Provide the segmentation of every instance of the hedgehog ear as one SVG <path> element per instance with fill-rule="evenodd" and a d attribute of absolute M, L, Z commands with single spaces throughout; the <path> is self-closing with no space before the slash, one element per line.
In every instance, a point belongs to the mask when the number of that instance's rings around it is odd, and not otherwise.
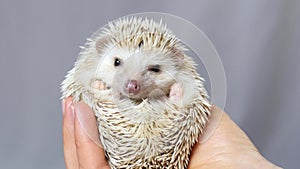
<path fill-rule="evenodd" d="M 110 42 L 111 38 L 110 36 L 103 36 L 96 40 L 95 47 L 98 53 L 102 53 L 104 48 L 107 47 L 108 43 Z"/>
<path fill-rule="evenodd" d="M 171 50 L 172 55 L 177 62 L 178 60 L 177 64 L 178 62 L 178 65 L 182 64 L 184 59 L 184 52 L 181 50 L 175 47 L 172 47 Z"/>

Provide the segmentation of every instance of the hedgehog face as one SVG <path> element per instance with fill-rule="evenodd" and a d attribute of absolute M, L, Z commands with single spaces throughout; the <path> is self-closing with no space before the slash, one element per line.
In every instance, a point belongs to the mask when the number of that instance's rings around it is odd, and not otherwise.
<path fill-rule="evenodd" d="M 116 58 L 110 63 L 115 67 L 116 71 L 114 74 L 112 88 L 114 92 L 121 96 L 126 97 L 132 99 L 139 100 L 151 97 L 152 98 L 156 98 L 161 96 L 168 95 L 170 90 L 170 86 L 176 82 L 176 74 L 178 69 L 175 64 L 174 57 L 170 56 L 172 54 L 165 53 L 161 51 L 155 50 L 139 50 L 130 55 L 127 55 L 124 60 L 122 57 Z"/>

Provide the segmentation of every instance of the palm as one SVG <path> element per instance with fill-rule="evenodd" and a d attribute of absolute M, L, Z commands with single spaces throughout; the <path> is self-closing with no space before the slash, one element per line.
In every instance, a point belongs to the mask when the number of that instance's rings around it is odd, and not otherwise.
<path fill-rule="evenodd" d="M 270 163 L 262 157 L 258 151 L 247 136 L 229 117 L 226 113 L 223 113 L 221 120 L 214 132 L 211 136 L 206 142 L 202 143 L 197 143 L 193 148 L 191 156 L 189 165 L 189 169 L 222 168 L 264 168 L 271 167 L 269 168 L 277 167 Z M 217 113 L 222 114 L 218 108 L 214 107 L 212 109 L 212 113 Z"/>

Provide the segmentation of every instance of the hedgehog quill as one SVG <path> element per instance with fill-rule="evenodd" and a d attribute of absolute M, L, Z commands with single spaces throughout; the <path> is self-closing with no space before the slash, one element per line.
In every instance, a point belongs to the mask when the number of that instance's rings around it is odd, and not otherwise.
<path fill-rule="evenodd" d="M 84 46 L 73 68 L 67 74 L 61 88 L 63 99 L 72 96 L 75 102 L 83 101 L 92 108 L 97 119 L 100 138 L 109 164 L 113 169 L 122 168 L 187 168 L 192 147 L 196 143 L 208 120 L 210 105 L 206 91 L 203 85 L 203 79 L 196 71 L 196 63 L 184 53 L 186 50 L 184 45 L 162 21 L 158 22 L 147 18 L 125 17 L 109 23 L 107 27 L 95 33 Z"/>

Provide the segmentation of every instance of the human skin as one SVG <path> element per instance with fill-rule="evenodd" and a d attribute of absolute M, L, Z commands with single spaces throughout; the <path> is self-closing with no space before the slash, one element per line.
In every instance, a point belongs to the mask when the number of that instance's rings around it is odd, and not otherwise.
<path fill-rule="evenodd" d="M 259 152 L 244 132 L 232 121 L 228 115 L 216 106 L 212 106 L 211 113 L 214 115 L 210 117 L 207 129 L 197 143 L 193 147 L 188 168 L 193 169 L 229 168 L 232 169 L 262 169 L 275 169 L 279 168 L 264 158 Z M 98 138 L 99 138 L 96 120 L 93 112 L 87 105 L 82 102 L 76 103 L 72 103 L 72 98 L 70 97 L 63 101 L 63 135 L 64 155 L 66 167 L 68 169 L 109 169 L 109 166 L 105 158 L 104 151 Z"/>

